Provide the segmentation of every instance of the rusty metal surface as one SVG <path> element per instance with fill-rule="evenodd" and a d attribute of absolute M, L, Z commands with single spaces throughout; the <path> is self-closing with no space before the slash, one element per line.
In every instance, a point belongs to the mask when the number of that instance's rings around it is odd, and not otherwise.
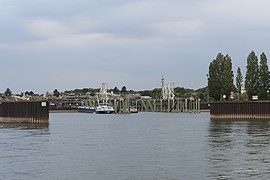
<path fill-rule="evenodd" d="M 17 101 L 15 102 L 0 102 L 0 122 L 20 122 L 20 121 L 24 122 L 41 123 L 48 122 L 49 116 L 49 102 L 45 101 L 23 101 L 19 102 Z"/>
<path fill-rule="evenodd" d="M 269 119 L 270 117 L 270 101 L 251 101 L 235 102 L 231 102 L 227 101 L 229 102 L 217 102 L 211 103 L 210 108 L 210 114 L 211 118 L 233 119 L 248 119 L 252 118 L 259 119 Z"/>

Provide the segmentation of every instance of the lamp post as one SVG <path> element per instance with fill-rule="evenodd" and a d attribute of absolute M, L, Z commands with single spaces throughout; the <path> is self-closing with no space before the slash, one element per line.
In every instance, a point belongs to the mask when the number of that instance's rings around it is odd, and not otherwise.
<path fill-rule="evenodd" d="M 225 102 L 226 98 L 226 95 L 223 95 L 223 99 Z"/>

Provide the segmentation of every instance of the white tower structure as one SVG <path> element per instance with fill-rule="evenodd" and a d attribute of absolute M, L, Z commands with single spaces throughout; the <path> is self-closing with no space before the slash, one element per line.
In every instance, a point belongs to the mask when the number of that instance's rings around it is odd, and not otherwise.
<path fill-rule="evenodd" d="M 164 83 L 164 79 L 162 75 L 162 99 L 167 100 L 173 100 L 175 96 L 174 93 L 174 83 L 172 82 Z"/>
<path fill-rule="evenodd" d="M 105 82 L 101 84 L 100 92 L 98 94 L 98 100 L 100 100 L 107 101 L 108 99 L 108 95 L 107 91 L 108 87 L 107 89 L 107 83 Z"/>

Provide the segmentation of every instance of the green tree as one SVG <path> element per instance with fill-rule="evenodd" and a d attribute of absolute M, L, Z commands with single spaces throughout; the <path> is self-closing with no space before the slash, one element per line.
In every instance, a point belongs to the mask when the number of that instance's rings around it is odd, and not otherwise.
<path fill-rule="evenodd" d="M 26 91 L 25 94 L 27 96 L 34 96 L 34 92 L 32 91 L 28 91 L 30 92 Z"/>
<path fill-rule="evenodd" d="M 216 101 L 221 100 L 223 95 L 226 95 L 226 99 L 229 99 L 230 95 L 234 88 L 233 83 L 233 77 L 234 77 L 232 69 L 232 60 L 230 56 L 228 55 L 224 56 L 223 54 L 219 53 L 216 58 L 211 62 L 209 67 L 208 82 L 209 96 L 213 98 Z"/>
<path fill-rule="evenodd" d="M 207 86 L 196 90 L 195 92 L 196 94 L 196 98 L 201 100 L 201 102 L 207 102 L 208 98 L 207 100 L 208 87 Z"/>
<path fill-rule="evenodd" d="M 115 94 L 118 94 L 120 91 L 116 86 L 113 90 L 114 95 Z"/>
<path fill-rule="evenodd" d="M 247 94 L 249 100 L 251 100 L 253 95 L 258 95 L 259 80 L 258 69 L 258 59 L 254 51 L 253 51 L 248 55 L 247 60 L 246 72 L 245 81 L 245 87 Z"/>
<path fill-rule="evenodd" d="M 226 95 L 226 96 L 227 101 L 230 97 L 232 91 L 233 92 L 234 89 L 233 80 L 234 77 L 232 69 L 232 60 L 230 56 L 228 55 L 226 55 L 221 63 L 221 74 L 220 78 L 221 90 L 221 96 Z"/>
<path fill-rule="evenodd" d="M 259 99 L 264 100 L 270 99 L 269 98 L 269 94 L 268 96 L 269 90 L 269 82 L 270 84 L 269 77 L 269 71 L 267 63 L 267 58 L 264 52 L 260 55 L 260 63 L 258 77 L 259 75 L 259 92 L 258 90 Z"/>
<path fill-rule="evenodd" d="M 156 88 L 152 90 L 151 97 L 157 99 L 160 97 L 161 97 L 161 93 L 162 89 L 160 88 Z"/>
<path fill-rule="evenodd" d="M 236 83 L 236 88 L 238 96 L 238 100 L 240 100 L 242 85 L 243 87 L 243 78 L 240 67 L 239 66 L 237 70 Z"/>
<path fill-rule="evenodd" d="M 7 88 L 5 92 L 4 93 L 5 96 L 10 96 L 8 97 L 12 96 L 12 90 L 11 92 L 10 88 Z"/>
<path fill-rule="evenodd" d="M 30 96 L 34 96 L 35 95 L 33 91 L 30 91 L 29 94 Z"/>
<path fill-rule="evenodd" d="M 127 91 L 127 90 L 126 86 L 123 86 L 121 90 L 121 93 L 126 93 Z"/>
<path fill-rule="evenodd" d="M 208 81 L 208 88 L 209 92 L 208 92 L 210 97 L 211 97 L 216 101 L 220 100 L 221 98 L 221 65 L 224 58 L 224 56 L 220 53 L 219 53 L 216 58 L 217 59 L 213 59 L 209 66 Z"/>
<path fill-rule="evenodd" d="M 53 95 L 56 97 L 59 97 L 60 96 L 60 92 L 56 89 L 53 91 Z"/>

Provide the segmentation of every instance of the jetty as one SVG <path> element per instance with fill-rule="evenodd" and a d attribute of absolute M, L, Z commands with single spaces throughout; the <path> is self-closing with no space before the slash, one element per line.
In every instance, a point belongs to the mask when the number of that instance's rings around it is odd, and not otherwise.
<path fill-rule="evenodd" d="M 187 99 L 163 100 L 164 99 L 135 99 L 129 98 L 125 98 L 111 99 L 107 100 L 107 103 L 111 105 L 114 108 L 115 112 L 120 114 L 123 113 L 130 113 L 131 106 L 137 108 L 139 112 L 179 112 L 177 113 L 184 112 L 190 112 L 194 113 L 196 112 L 200 112 L 201 107 L 201 103 L 200 100 L 196 99 L 191 99 L 193 100 Z M 90 99 L 86 100 L 83 100 L 82 103 L 87 106 L 92 107 L 90 106 L 94 107 L 99 103 L 94 99 Z"/>
<path fill-rule="evenodd" d="M 175 98 L 174 91 L 174 83 L 165 83 L 162 76 L 162 84 L 161 97 L 154 99 L 149 96 L 142 96 L 139 94 L 115 94 L 112 92 L 108 92 L 107 83 L 102 83 L 101 86 L 100 91 L 93 96 L 86 95 L 82 96 L 71 96 L 62 98 L 62 99 L 51 101 L 50 105 L 50 111 L 53 112 L 77 112 L 79 106 L 82 107 L 92 108 L 96 107 L 101 103 L 105 103 L 110 106 L 114 109 L 114 113 L 120 114 L 125 113 L 133 113 L 138 111 L 141 112 L 200 112 L 201 107 L 201 103 L 200 99 L 195 99 L 194 97 L 186 98 Z"/>

